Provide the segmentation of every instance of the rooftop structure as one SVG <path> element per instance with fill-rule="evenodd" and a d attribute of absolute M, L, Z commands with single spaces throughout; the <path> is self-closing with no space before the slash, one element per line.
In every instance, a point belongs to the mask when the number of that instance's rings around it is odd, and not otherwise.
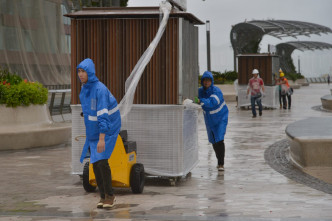
<path fill-rule="evenodd" d="M 90 7 L 92 8 L 83 8 L 83 10 L 71 13 L 66 15 L 67 17 L 78 19 L 83 18 L 87 19 L 88 18 L 127 18 L 125 19 L 132 18 L 159 18 L 160 14 L 159 7 L 124 7 L 126 8 L 120 7 L 100 8 L 96 8 Z M 185 12 L 177 8 L 173 8 L 170 15 L 170 18 L 181 18 L 181 17 L 185 18 L 195 25 L 200 25 L 204 23 L 191 13 Z"/>
<path fill-rule="evenodd" d="M 332 44 L 324 43 L 325 42 L 307 41 L 291 41 L 289 42 L 281 43 L 276 46 L 277 50 L 277 54 L 279 55 L 280 61 L 280 66 L 284 72 L 289 73 L 296 73 L 294 65 L 292 61 L 291 55 L 295 49 L 302 51 L 307 50 L 317 50 L 330 49 L 332 48 Z"/>
<path fill-rule="evenodd" d="M 254 20 L 252 21 L 247 21 L 237 24 L 233 26 L 231 31 L 230 36 L 231 41 L 234 52 L 234 70 L 236 70 L 236 55 L 241 54 L 254 53 L 258 53 L 259 45 L 264 35 L 267 34 L 275 37 L 280 39 L 284 37 L 292 37 L 296 38 L 298 36 L 310 36 L 311 34 L 315 34 L 319 35 L 322 33 L 327 34 L 332 32 L 332 30 L 328 27 L 312 23 L 299 21 L 281 20 Z"/>

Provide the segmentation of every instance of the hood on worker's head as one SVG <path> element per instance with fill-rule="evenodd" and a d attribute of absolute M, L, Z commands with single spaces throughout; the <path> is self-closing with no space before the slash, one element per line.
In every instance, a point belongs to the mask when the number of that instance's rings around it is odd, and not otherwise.
<path fill-rule="evenodd" d="M 202 76 L 201 79 L 201 84 L 203 87 L 203 80 L 206 78 L 210 78 L 212 82 L 211 85 L 212 87 L 214 85 L 214 81 L 212 73 L 208 71 L 205 71 Z"/>
<path fill-rule="evenodd" d="M 86 71 L 88 76 L 88 80 L 87 83 L 92 83 L 98 81 L 98 79 L 95 74 L 95 67 L 94 63 L 91 58 L 85 58 L 77 67 L 76 69 L 77 73 L 79 68 L 80 68 Z"/>

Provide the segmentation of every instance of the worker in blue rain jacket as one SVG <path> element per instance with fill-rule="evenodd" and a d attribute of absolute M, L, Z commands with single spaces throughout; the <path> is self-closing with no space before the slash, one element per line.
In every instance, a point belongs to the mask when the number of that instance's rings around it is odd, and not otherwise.
<path fill-rule="evenodd" d="M 224 138 L 228 122 L 228 114 L 229 112 L 223 97 L 222 91 L 218 87 L 214 86 L 214 80 L 211 72 L 205 71 L 201 79 L 201 83 L 202 87 L 199 88 L 199 97 L 195 98 L 195 102 L 200 104 L 202 107 L 206 126 L 209 142 L 212 143 L 218 162 L 217 167 L 219 171 L 224 171 L 224 163 L 225 151 Z"/>
<path fill-rule="evenodd" d="M 82 163 L 90 147 L 90 161 L 93 165 L 93 170 L 95 175 L 101 198 L 96 208 L 109 208 L 114 206 L 115 198 L 111 184 L 111 171 L 108 161 L 113 151 L 121 126 L 121 118 L 117 102 L 115 98 L 104 84 L 99 81 L 95 74 L 95 65 L 91 59 L 87 58 L 78 65 L 76 70 L 82 85 L 81 91 L 79 97 L 81 102 L 86 130 L 86 140 L 82 152 L 80 161 Z"/>

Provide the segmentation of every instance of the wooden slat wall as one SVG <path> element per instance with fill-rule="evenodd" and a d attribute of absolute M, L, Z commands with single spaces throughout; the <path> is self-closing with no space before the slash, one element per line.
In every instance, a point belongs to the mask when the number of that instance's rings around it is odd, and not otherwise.
<path fill-rule="evenodd" d="M 119 103 L 125 92 L 125 81 L 130 74 L 139 59 L 154 38 L 159 26 L 159 19 L 72 19 L 71 26 L 72 58 L 71 63 L 72 67 L 71 71 L 72 77 L 72 104 L 79 104 L 80 83 L 76 73 L 76 67 L 80 62 L 86 58 L 91 58 L 95 63 L 97 76 L 110 90 Z M 178 51 L 179 43 L 178 38 L 179 34 L 178 32 L 179 18 L 170 18 L 164 34 L 155 52 L 145 70 L 138 85 L 135 96 L 134 103 L 143 104 L 177 104 L 178 100 Z"/>
<path fill-rule="evenodd" d="M 266 55 L 258 56 L 260 55 L 254 56 L 250 55 L 246 56 L 247 55 L 240 55 L 242 56 L 238 56 L 238 82 L 240 85 L 244 85 L 248 84 L 249 80 L 252 76 L 252 70 L 254 69 L 258 69 L 260 77 L 263 79 L 265 85 L 273 85 L 274 83 L 273 78 L 273 74 L 275 71 L 275 64 L 274 64 L 277 60 L 275 56 Z"/>
<path fill-rule="evenodd" d="M 182 79 L 182 95 L 183 95 L 182 99 L 190 98 L 191 99 L 198 95 L 198 91 L 197 87 L 200 86 L 198 83 L 199 68 L 198 63 L 198 27 L 194 26 L 187 20 L 183 20 L 182 31 L 182 39 L 183 37 L 182 46 L 182 74 L 183 72 Z"/>

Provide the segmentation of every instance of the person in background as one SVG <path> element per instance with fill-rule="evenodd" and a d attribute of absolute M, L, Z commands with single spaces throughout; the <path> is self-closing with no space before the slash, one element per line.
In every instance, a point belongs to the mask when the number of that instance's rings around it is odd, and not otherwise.
<path fill-rule="evenodd" d="M 281 72 L 283 72 L 281 68 L 279 70 L 279 74 L 277 75 L 276 73 L 275 77 L 275 81 L 276 85 L 278 85 L 278 93 L 279 97 L 278 97 L 279 99 L 280 109 L 282 109 L 282 104 L 281 89 L 281 85 L 279 85 L 277 84 L 279 81 L 279 77 Z"/>
<path fill-rule="evenodd" d="M 218 87 L 214 86 L 214 80 L 211 72 L 207 71 L 202 74 L 201 83 L 202 87 L 200 87 L 198 92 L 199 96 L 195 98 L 195 103 L 200 104 L 203 110 L 205 123 L 207 131 L 208 138 L 210 143 L 212 143 L 218 162 L 217 168 L 220 172 L 224 170 L 224 166 L 225 148 L 224 139 L 228 122 L 228 117 L 229 111 L 227 106 L 224 100 L 222 92 Z"/>
<path fill-rule="evenodd" d="M 264 83 L 262 79 L 258 77 L 259 71 L 256 69 L 255 68 L 252 72 L 253 77 L 249 80 L 247 92 L 247 98 L 249 94 L 250 91 L 251 101 L 251 107 L 253 116 L 251 117 L 256 118 L 257 114 L 256 113 L 255 105 L 257 102 L 257 104 L 259 108 L 259 116 L 262 116 L 262 110 L 263 110 L 261 101 L 262 95 L 263 94 L 265 90 L 264 87 Z"/>
<path fill-rule="evenodd" d="M 283 109 L 287 109 L 287 103 L 288 103 L 288 109 L 291 109 L 291 96 L 293 92 L 293 89 L 289 87 L 288 79 L 284 77 L 284 73 L 282 72 L 281 71 L 279 75 L 280 77 L 276 84 L 279 85 L 280 85 L 280 92 L 283 105 Z M 286 100 L 286 96 L 288 101 L 288 102 Z"/>
<path fill-rule="evenodd" d="M 330 83 L 330 75 L 328 73 L 327 80 L 329 86 Z"/>
<path fill-rule="evenodd" d="M 95 74 L 95 65 L 91 59 L 87 58 L 78 65 L 76 69 L 80 80 L 83 85 L 79 96 L 81 103 L 86 130 L 86 139 L 80 160 L 81 164 L 90 148 L 90 161 L 93 165 L 93 170 L 95 175 L 101 198 L 97 205 L 97 208 L 110 208 L 114 206 L 115 202 L 115 198 L 111 184 L 112 180 L 110 167 L 108 161 L 113 151 L 121 126 L 121 118 L 117 102 L 115 98 L 104 84 L 99 81 Z"/>

